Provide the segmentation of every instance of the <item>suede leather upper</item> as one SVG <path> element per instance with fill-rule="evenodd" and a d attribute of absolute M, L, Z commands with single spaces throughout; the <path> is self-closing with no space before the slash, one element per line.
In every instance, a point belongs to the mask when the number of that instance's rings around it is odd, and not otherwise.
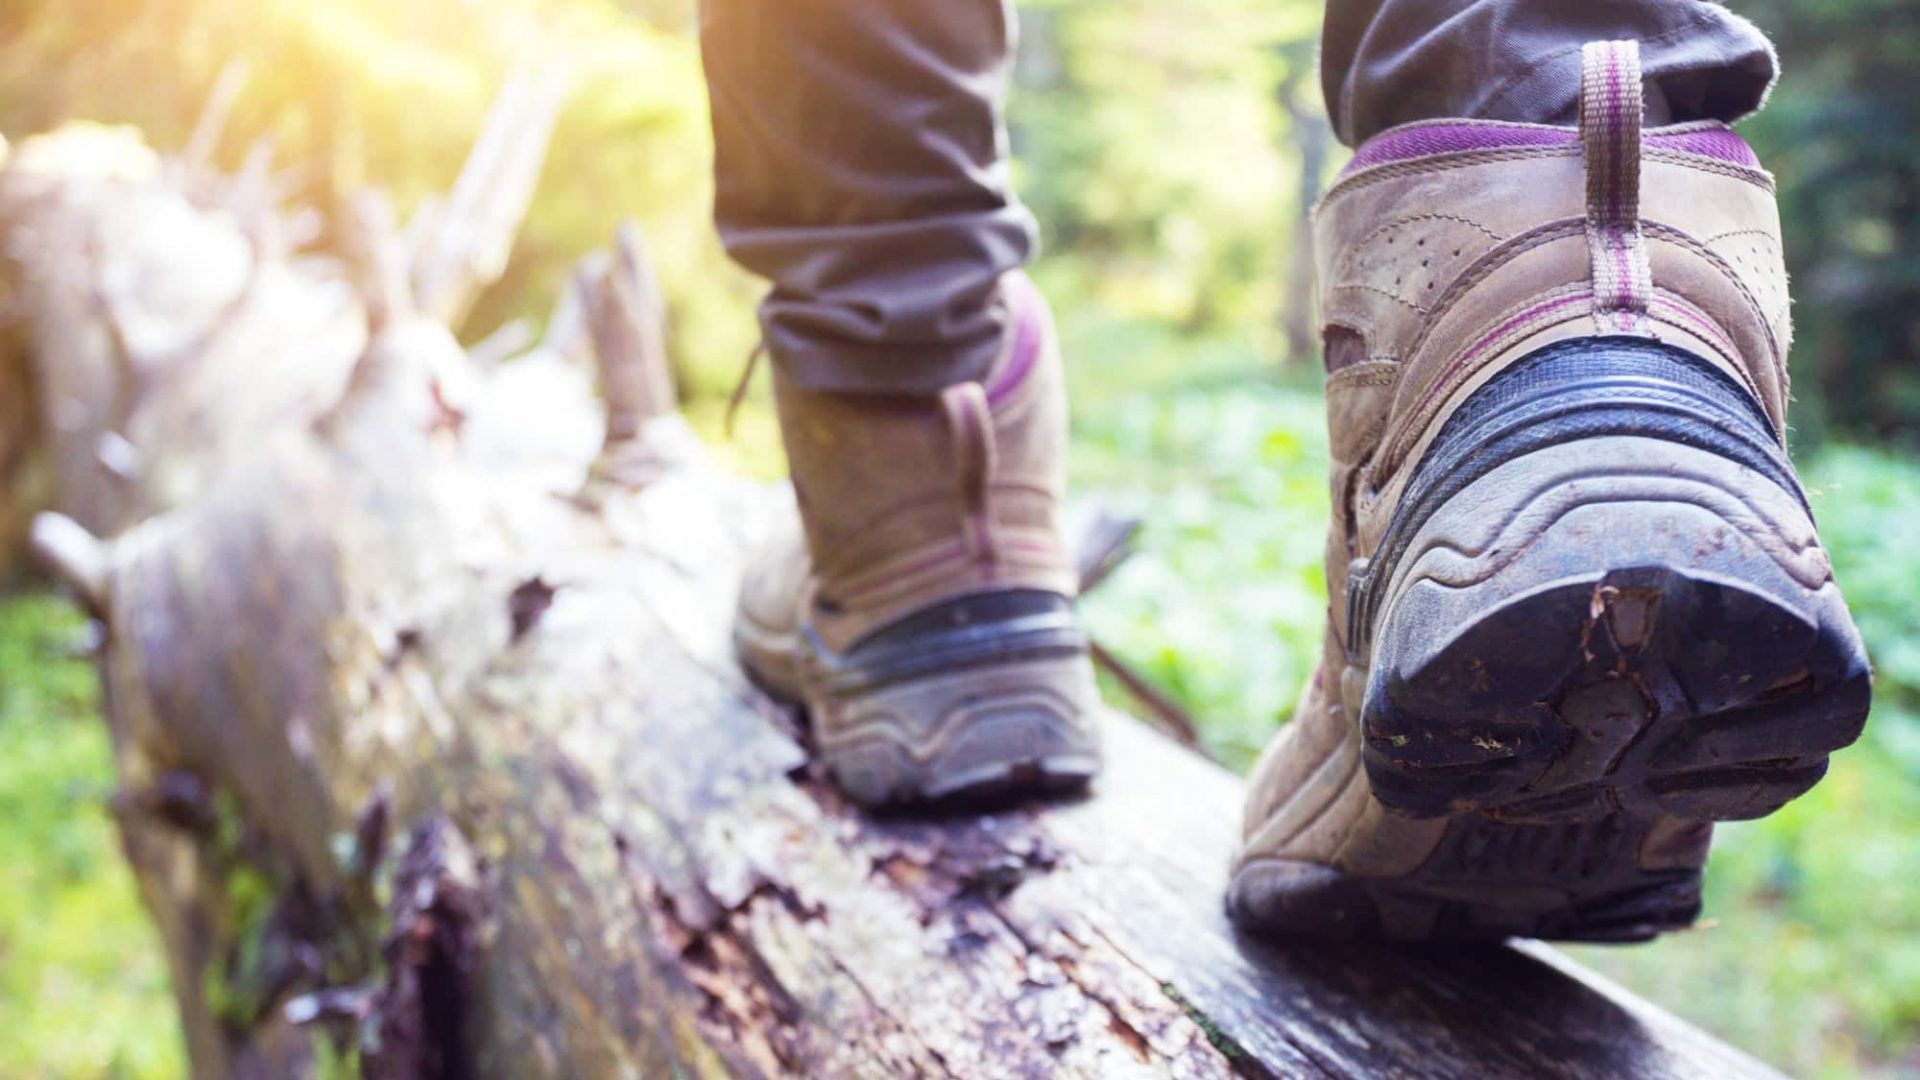
<path fill-rule="evenodd" d="M 803 618 L 828 648 L 842 653 L 872 632 L 934 603 L 979 591 L 1032 587 L 1071 597 L 1078 581 L 1060 526 L 1066 431 L 1064 380 L 1044 303 L 1023 276 L 1014 275 L 1005 284 L 1014 329 L 983 383 L 959 384 L 937 398 L 860 396 L 809 392 L 775 371 L 776 400 L 810 556 L 799 570 L 750 576 L 743 605 L 768 625 Z"/>
<path fill-rule="evenodd" d="M 778 697 L 803 704 L 810 715 L 817 759 L 845 794 L 866 806 L 1081 787 L 1099 768 L 1098 737 L 1091 723 L 1098 699 L 1085 639 L 1070 610 L 1078 573 L 1061 526 L 1066 420 L 1063 374 L 1044 300 L 1017 274 L 1003 284 L 1011 332 L 983 381 L 951 384 L 932 396 L 889 397 L 808 392 L 776 369 L 776 398 L 798 503 L 797 522 L 756 554 L 744 575 L 734 629 L 735 647 L 749 673 Z"/>
<path fill-rule="evenodd" d="M 1364 342 L 1365 360 L 1330 373 L 1327 386 L 1336 515 L 1328 565 L 1329 592 L 1342 596 L 1349 559 L 1368 556 L 1379 542 L 1413 464 L 1451 409 L 1506 365 L 1554 340 L 1611 332 L 1591 310 L 1592 280 L 1581 147 L 1576 140 L 1413 156 L 1362 167 L 1341 179 L 1319 208 L 1315 221 L 1323 327 L 1350 330 Z M 1709 357 L 1752 391 L 1778 430 L 1784 430 L 1790 316 L 1771 177 L 1757 168 L 1661 145 L 1662 137 L 1726 131 L 1716 124 L 1650 132 L 1643 158 L 1641 213 L 1653 286 L 1645 333 Z M 1572 135 L 1567 129 L 1493 124 L 1497 127 Z"/>

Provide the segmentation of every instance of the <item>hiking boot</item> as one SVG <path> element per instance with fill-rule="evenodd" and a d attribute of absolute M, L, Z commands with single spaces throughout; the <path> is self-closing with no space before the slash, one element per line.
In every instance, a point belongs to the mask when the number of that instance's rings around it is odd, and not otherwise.
<path fill-rule="evenodd" d="M 1761 817 L 1808 789 L 1863 727 L 1870 697 L 1868 663 L 1784 449 L 1788 299 L 1771 178 L 1730 128 L 1702 122 L 1642 131 L 1641 79 L 1633 43 L 1588 45 L 1579 128 L 1453 120 L 1398 127 L 1363 145 L 1316 215 L 1326 336 L 1334 514 L 1326 564 L 1332 606 L 1323 662 L 1294 716 L 1256 768 L 1228 905 L 1238 920 L 1274 932 L 1346 936 L 1643 939 L 1693 921 L 1713 822 Z"/>
<path fill-rule="evenodd" d="M 776 538 L 753 559 L 744 581 L 734 635 L 738 653 L 757 682 L 810 712 L 818 758 L 846 795 L 866 805 L 966 799 L 1082 786 L 1099 767 L 1093 720 L 1096 698 L 1086 642 L 1071 606 L 1078 579 L 1060 519 L 1066 428 L 1065 396 L 1060 361 L 1045 303 L 1024 276 L 1015 274 L 1002 284 L 1009 311 L 1007 345 L 983 381 L 952 386 L 933 399 L 808 392 L 775 368 L 775 396 L 803 528 Z"/>

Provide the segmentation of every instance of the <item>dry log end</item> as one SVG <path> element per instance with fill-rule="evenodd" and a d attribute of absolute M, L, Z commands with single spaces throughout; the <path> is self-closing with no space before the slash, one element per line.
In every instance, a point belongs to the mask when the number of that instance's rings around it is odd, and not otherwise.
<path fill-rule="evenodd" d="M 49 573 L 74 592 L 79 602 L 95 617 L 104 617 L 110 598 L 109 578 L 110 558 L 108 545 L 71 518 L 55 512 L 43 512 L 36 516 L 31 526 L 29 548 L 36 561 Z"/>

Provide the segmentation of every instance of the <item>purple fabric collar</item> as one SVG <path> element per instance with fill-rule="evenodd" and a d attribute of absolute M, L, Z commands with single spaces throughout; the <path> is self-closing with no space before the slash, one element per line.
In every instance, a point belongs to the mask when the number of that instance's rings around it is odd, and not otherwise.
<path fill-rule="evenodd" d="M 1018 388 L 1032 370 L 1043 348 L 1047 330 L 1048 314 L 1044 300 L 1026 274 L 1014 273 L 1003 278 L 1003 286 L 1013 338 L 1008 360 L 986 388 L 989 406 L 997 407 Z"/>
<path fill-rule="evenodd" d="M 1384 132 L 1362 145 L 1342 171 L 1342 178 L 1378 165 L 1441 154 L 1514 148 L 1572 146 L 1580 139 L 1576 129 L 1501 123 L 1443 121 L 1406 125 Z M 1752 168 L 1760 166 L 1757 156 L 1741 136 L 1724 126 L 1688 126 L 1647 132 L 1645 141 L 1648 146 L 1694 154 Z"/>

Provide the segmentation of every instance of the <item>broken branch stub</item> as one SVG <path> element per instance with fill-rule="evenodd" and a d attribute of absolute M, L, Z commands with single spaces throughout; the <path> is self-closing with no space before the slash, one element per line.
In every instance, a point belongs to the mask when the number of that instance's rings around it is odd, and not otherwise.
<path fill-rule="evenodd" d="M 83 527 L 64 515 L 47 511 L 38 515 L 31 524 L 30 547 L 37 560 L 58 581 L 69 588 L 83 608 L 97 618 L 105 612 L 108 602 L 108 557 L 104 545 Z"/>
<path fill-rule="evenodd" d="M 445 205 L 438 207 L 411 254 L 411 291 L 419 310 L 458 331 L 481 292 L 503 274 L 543 168 L 551 135 L 566 93 L 566 80 L 556 68 L 516 75 L 503 86 Z"/>
<path fill-rule="evenodd" d="M 646 421 L 674 413 L 677 407 L 665 337 L 665 306 L 638 228 L 628 222 L 620 231 L 613 260 L 584 263 L 576 275 L 576 288 L 598 361 L 601 391 L 607 406 L 606 438 L 610 444 L 631 440 Z"/>

